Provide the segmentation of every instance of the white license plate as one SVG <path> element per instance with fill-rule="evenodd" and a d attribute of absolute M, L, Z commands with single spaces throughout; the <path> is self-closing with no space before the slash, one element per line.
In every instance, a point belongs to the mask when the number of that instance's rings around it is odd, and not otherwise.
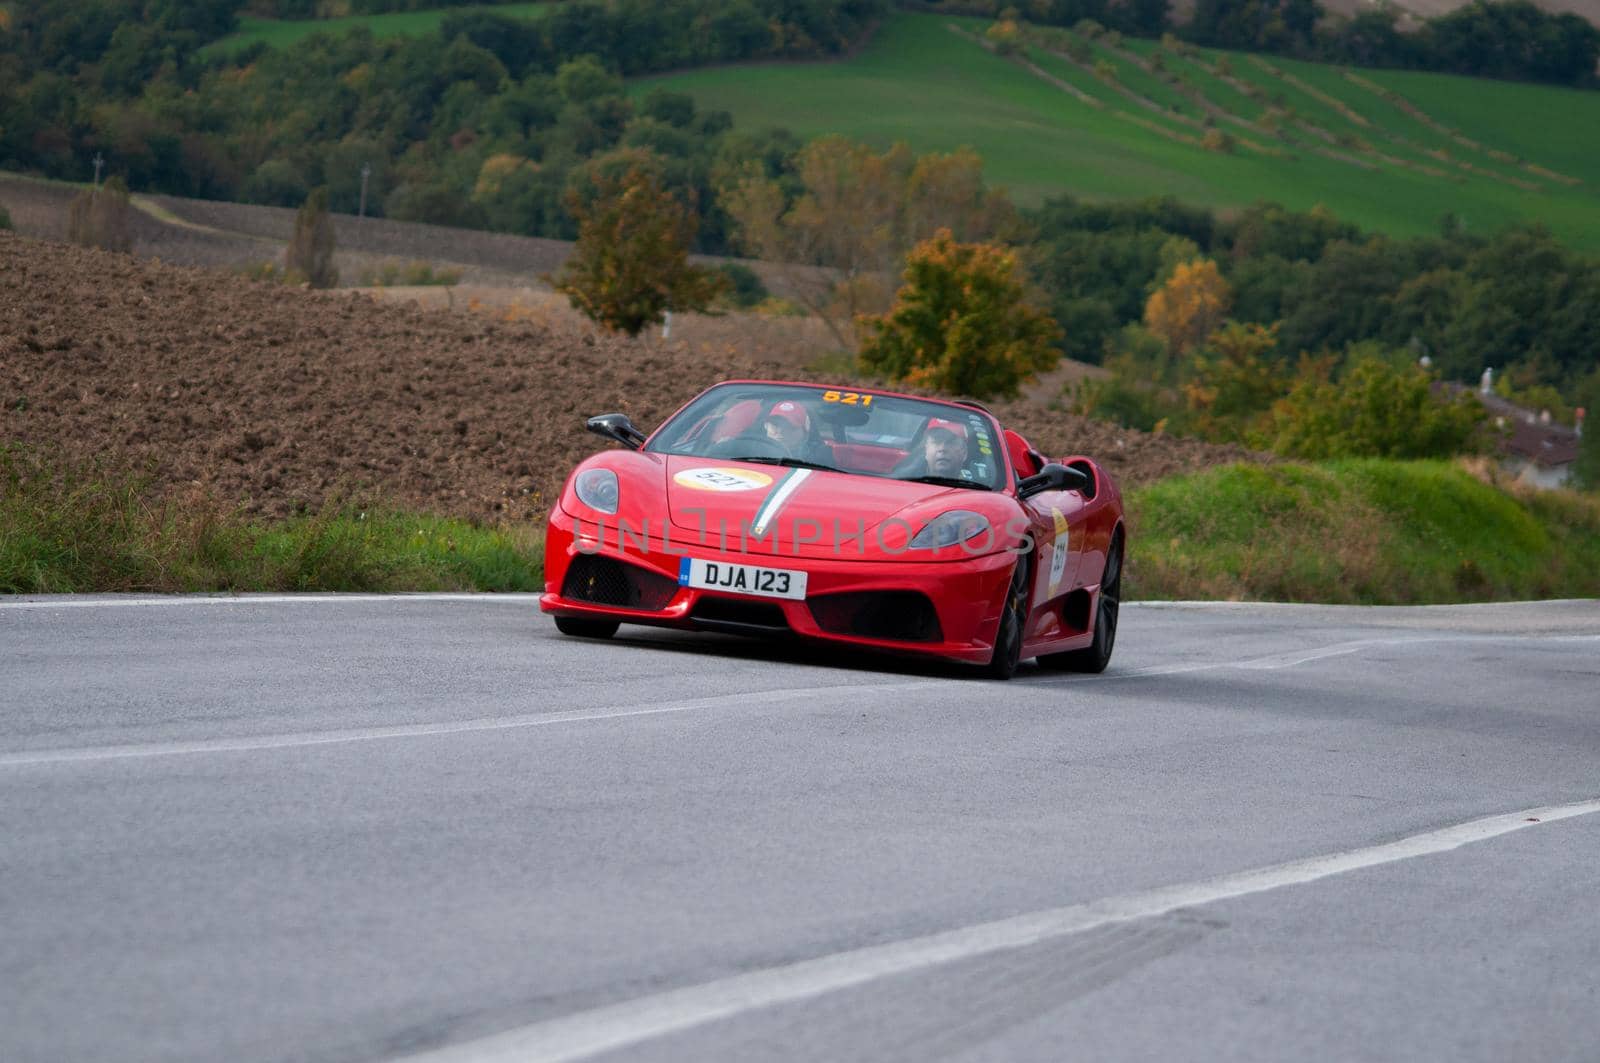
<path fill-rule="evenodd" d="M 678 584 L 684 586 L 732 593 L 797 600 L 804 600 L 807 575 L 804 571 L 776 569 L 727 562 L 688 558 L 681 558 Z"/>

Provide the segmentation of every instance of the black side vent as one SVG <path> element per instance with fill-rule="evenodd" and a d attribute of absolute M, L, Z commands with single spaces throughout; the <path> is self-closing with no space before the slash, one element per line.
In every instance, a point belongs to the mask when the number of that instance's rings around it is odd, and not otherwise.
<path fill-rule="evenodd" d="M 1089 485 L 1081 492 L 1086 500 L 1091 500 L 1096 496 L 1098 485 L 1093 466 L 1086 460 L 1080 459 L 1069 463 L 1069 467 L 1077 469 L 1085 474 L 1089 479 Z"/>
<path fill-rule="evenodd" d="M 569 565 L 563 585 L 562 596 L 571 600 L 651 611 L 663 609 L 679 589 L 676 582 L 658 573 L 610 558 L 596 555 L 578 555 Z"/>
<path fill-rule="evenodd" d="M 937 642 L 943 639 L 935 608 L 927 597 L 917 592 L 897 591 L 893 592 L 862 592 L 819 596 L 808 603 L 820 628 L 831 633 L 889 640 L 917 642 Z"/>

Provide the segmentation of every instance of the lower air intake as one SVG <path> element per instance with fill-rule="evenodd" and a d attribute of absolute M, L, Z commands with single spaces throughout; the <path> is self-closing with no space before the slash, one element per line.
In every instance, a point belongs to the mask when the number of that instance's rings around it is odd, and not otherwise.
<path fill-rule="evenodd" d="M 887 640 L 915 642 L 937 642 L 943 639 L 936 611 L 930 600 L 923 593 L 906 592 L 861 592 L 818 596 L 807 602 L 819 627 L 829 633 Z"/>
<path fill-rule="evenodd" d="M 580 554 L 571 561 L 563 585 L 562 596 L 570 600 L 657 612 L 664 608 L 678 590 L 677 582 L 658 573 L 607 557 Z"/>
<path fill-rule="evenodd" d="M 790 631 L 784 611 L 778 606 L 767 603 L 746 601 L 708 595 L 700 598 L 690 616 L 702 626 L 710 629 L 745 634 L 776 634 Z"/>

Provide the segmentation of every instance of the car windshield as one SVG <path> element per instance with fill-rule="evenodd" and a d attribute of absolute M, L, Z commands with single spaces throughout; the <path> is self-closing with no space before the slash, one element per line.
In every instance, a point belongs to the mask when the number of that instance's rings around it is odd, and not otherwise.
<path fill-rule="evenodd" d="M 662 426 L 645 448 L 651 452 L 815 468 L 846 473 L 992 490 L 1006 486 L 1004 467 L 995 456 L 1001 451 L 992 418 L 975 408 L 870 392 L 793 385 L 727 384 L 710 389 Z"/>

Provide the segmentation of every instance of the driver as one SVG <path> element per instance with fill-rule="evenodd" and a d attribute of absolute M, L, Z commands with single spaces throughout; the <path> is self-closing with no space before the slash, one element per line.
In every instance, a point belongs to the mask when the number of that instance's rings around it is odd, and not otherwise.
<path fill-rule="evenodd" d="M 827 448 L 812 438 L 810 416 L 800 404 L 792 400 L 782 400 L 771 407 L 763 421 L 763 430 L 767 439 L 782 450 L 783 456 L 823 464 L 831 464 L 832 456 Z"/>
<path fill-rule="evenodd" d="M 958 422 L 934 418 L 930 420 L 925 434 L 923 455 L 927 474 L 948 477 L 960 477 L 967 460 L 967 441 L 965 427 Z"/>

